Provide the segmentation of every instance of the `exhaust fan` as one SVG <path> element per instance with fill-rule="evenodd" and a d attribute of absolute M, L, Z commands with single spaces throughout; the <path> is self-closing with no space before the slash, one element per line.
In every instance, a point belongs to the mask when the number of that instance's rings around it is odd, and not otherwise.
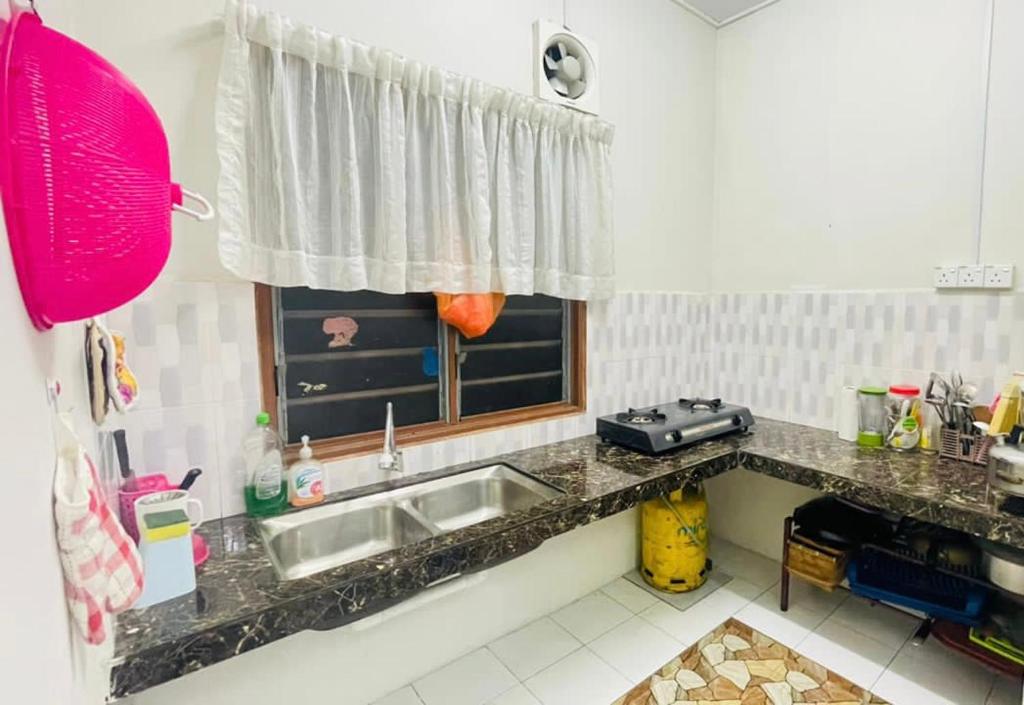
<path fill-rule="evenodd" d="M 538 97 L 586 112 L 596 114 L 599 107 L 598 60 L 596 43 L 557 24 L 538 19 L 535 24 L 535 93 Z"/>

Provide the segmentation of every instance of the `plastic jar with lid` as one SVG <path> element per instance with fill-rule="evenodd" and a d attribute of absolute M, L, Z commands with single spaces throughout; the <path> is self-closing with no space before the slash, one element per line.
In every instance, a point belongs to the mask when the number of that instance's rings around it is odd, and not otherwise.
<path fill-rule="evenodd" d="M 922 422 L 923 423 L 920 394 L 920 388 L 914 385 L 891 385 L 889 389 L 886 398 L 887 431 L 886 442 L 888 446 L 894 449 L 903 451 L 916 449 L 920 443 Z"/>

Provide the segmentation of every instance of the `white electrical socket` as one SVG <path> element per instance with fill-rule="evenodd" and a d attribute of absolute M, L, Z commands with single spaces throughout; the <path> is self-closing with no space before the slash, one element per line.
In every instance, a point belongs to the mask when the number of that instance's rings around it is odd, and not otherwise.
<path fill-rule="evenodd" d="M 958 266 L 935 266 L 933 272 L 933 283 L 936 288 L 955 288 L 959 285 L 957 284 L 958 274 Z"/>
<path fill-rule="evenodd" d="M 957 288 L 980 288 L 984 286 L 984 265 L 959 265 L 957 276 Z"/>
<path fill-rule="evenodd" d="M 1014 265 L 984 265 L 984 287 L 996 289 L 1011 289 L 1013 285 Z"/>

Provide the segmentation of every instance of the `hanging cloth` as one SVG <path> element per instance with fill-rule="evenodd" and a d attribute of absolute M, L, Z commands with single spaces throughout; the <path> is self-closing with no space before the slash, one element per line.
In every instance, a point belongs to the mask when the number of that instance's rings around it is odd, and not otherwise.
<path fill-rule="evenodd" d="M 129 608 L 141 596 L 143 585 L 142 562 L 136 546 L 107 505 L 94 465 L 75 435 L 66 414 L 59 414 L 56 425 L 58 452 L 54 485 L 54 507 L 59 553 L 65 580 L 65 592 L 70 614 L 88 644 L 101 644 L 106 638 L 106 614 L 115 614 Z"/>
<path fill-rule="evenodd" d="M 219 159 L 220 259 L 227 268 L 243 278 L 276 286 L 306 286 L 318 289 L 523 294 L 541 293 L 567 299 L 601 299 L 614 293 L 611 145 L 614 128 L 603 120 L 309 27 L 240 0 L 227 0 L 226 33 L 216 112 Z"/>

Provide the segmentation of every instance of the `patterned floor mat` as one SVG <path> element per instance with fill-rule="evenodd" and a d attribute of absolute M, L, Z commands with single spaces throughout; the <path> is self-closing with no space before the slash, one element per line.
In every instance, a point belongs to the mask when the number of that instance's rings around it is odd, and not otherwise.
<path fill-rule="evenodd" d="M 831 671 L 734 619 L 729 619 L 612 705 L 789 705 L 793 703 L 844 705 L 888 704 L 883 700 Z"/>

